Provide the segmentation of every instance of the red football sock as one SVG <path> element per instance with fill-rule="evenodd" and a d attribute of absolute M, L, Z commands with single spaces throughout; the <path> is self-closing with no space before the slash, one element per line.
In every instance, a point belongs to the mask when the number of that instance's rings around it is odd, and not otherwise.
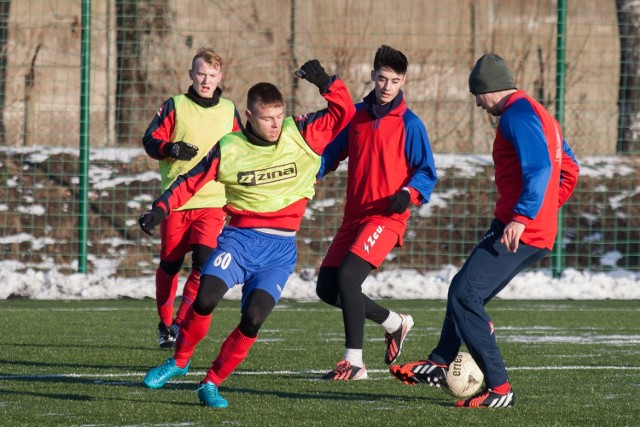
<path fill-rule="evenodd" d="M 191 306 L 196 297 L 200 283 L 200 271 L 192 270 L 185 284 L 182 294 L 181 302 L 175 320 L 178 325 L 180 325 L 185 317 L 188 310 Z"/>
<path fill-rule="evenodd" d="M 157 310 L 160 318 L 165 325 L 170 326 L 173 320 L 173 306 L 178 284 L 178 275 L 168 275 L 162 268 L 158 268 L 156 272 L 156 300 Z"/>
<path fill-rule="evenodd" d="M 228 377 L 247 356 L 250 348 L 258 338 L 251 338 L 244 336 L 237 327 L 227 338 L 222 345 L 219 354 L 208 371 L 206 376 L 204 382 L 211 382 L 218 386 Z"/>
<path fill-rule="evenodd" d="M 207 335 L 212 317 L 212 314 L 204 316 L 199 315 L 192 310 L 194 309 L 189 309 L 181 325 L 181 329 L 176 342 L 176 347 L 174 357 L 177 367 L 185 367 L 190 359 L 198 343 Z"/>
<path fill-rule="evenodd" d="M 510 389 L 511 388 L 509 383 L 507 382 L 505 382 L 505 383 L 499 386 L 492 388 L 493 391 L 500 394 L 506 394 Z"/>

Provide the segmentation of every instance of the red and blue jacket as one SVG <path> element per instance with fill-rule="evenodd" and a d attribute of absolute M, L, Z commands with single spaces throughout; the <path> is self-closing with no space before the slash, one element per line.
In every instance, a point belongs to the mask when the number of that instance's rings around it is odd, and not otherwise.
<path fill-rule="evenodd" d="M 326 149 L 323 154 L 323 164 L 318 176 L 320 177 L 337 168 L 340 161 L 348 157 L 348 176 L 346 202 L 343 223 L 353 223 L 372 222 L 386 227 L 398 234 L 401 243 L 410 213 L 408 209 L 403 214 L 387 214 L 386 210 L 390 202 L 388 197 L 406 187 L 410 190 L 412 203 L 418 205 L 428 202 L 437 180 L 437 175 L 430 143 L 426 129 L 420 118 L 407 107 L 401 90 L 389 106 L 375 106 L 375 95 L 373 91 L 362 102 L 355 105 L 356 113 L 350 123 Z"/>
<path fill-rule="evenodd" d="M 493 158 L 495 166 L 495 181 L 499 197 L 496 204 L 495 217 L 505 224 L 513 221 L 525 224 L 525 229 L 521 237 L 521 241 L 534 247 L 552 249 L 556 237 L 558 210 L 571 195 L 577 183 L 579 172 L 578 163 L 569 145 L 563 138 L 561 127 L 554 117 L 549 114 L 544 107 L 521 90 L 511 94 L 506 102 L 499 120 L 493 147 Z"/>

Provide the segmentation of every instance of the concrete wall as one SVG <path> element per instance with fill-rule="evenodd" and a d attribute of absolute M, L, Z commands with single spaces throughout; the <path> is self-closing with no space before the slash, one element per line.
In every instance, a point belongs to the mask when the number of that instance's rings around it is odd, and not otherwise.
<path fill-rule="evenodd" d="M 240 2 L 168 0 L 172 26 L 165 29 L 154 27 L 153 19 L 140 21 L 141 31 L 166 32 L 160 43 L 149 36 L 139 63 L 148 75 L 150 89 L 139 107 L 149 112 L 135 122 L 133 137 L 117 138 L 114 131 L 117 62 L 115 0 L 92 2 L 91 54 L 91 146 L 139 146 L 139 140 L 161 101 L 187 89 L 189 82 L 187 72 L 196 47 L 211 43 L 225 58 L 224 96 L 233 100 L 243 112 L 247 87 L 261 80 L 276 83 L 288 99 L 290 110 L 301 114 L 324 106 L 315 89 L 293 79 L 291 71 L 308 59 L 318 58 L 331 73 L 338 73 L 347 83 L 356 102 L 372 89 L 369 73 L 376 48 L 385 43 L 405 51 L 411 63 L 405 93 L 411 108 L 424 119 L 436 152 L 488 152 L 496 123 L 476 107 L 467 87 L 467 76 L 478 56 L 490 50 L 505 56 L 513 68 L 519 86 L 554 109 L 555 88 L 556 0 L 478 0 L 368 2 L 360 0 L 251 0 Z M 77 146 L 79 135 L 81 1 L 12 0 L 7 46 L 6 104 L 2 113 L 6 129 L 4 144 L 10 146 L 34 145 Z M 568 0 L 565 135 L 578 154 L 609 154 L 615 152 L 619 69 L 619 47 L 614 3 L 595 0 Z M 26 91 L 25 77 L 34 65 L 32 86 Z"/>

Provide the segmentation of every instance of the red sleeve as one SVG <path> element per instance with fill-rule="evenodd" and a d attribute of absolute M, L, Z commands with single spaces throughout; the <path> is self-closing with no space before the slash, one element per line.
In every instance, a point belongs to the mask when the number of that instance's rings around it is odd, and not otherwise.
<path fill-rule="evenodd" d="M 421 197 L 419 191 L 411 187 L 407 186 L 406 186 L 402 188 L 407 190 L 409 190 L 408 191 L 410 195 L 410 202 L 415 205 L 420 205 L 421 203 Z"/>
<path fill-rule="evenodd" d="M 558 195 L 558 206 L 561 207 L 569 198 L 573 192 L 577 184 L 579 172 L 579 166 L 571 150 L 565 140 L 563 149 L 562 160 L 560 175 L 560 187 Z"/>
<path fill-rule="evenodd" d="M 193 195 L 199 191 L 205 184 L 216 179 L 220 156 L 219 148 L 217 146 L 187 173 L 179 176 L 163 194 L 159 198 L 154 201 L 153 206 L 161 206 L 168 214 L 173 210 L 187 203 Z"/>
<path fill-rule="evenodd" d="M 164 102 L 150 123 L 143 137 L 143 146 L 148 156 L 157 160 L 167 157 L 162 154 L 164 145 L 168 143 L 175 126 L 175 105 L 172 97 Z"/>
<path fill-rule="evenodd" d="M 233 125 L 232 132 L 236 132 L 244 129 L 238 110 L 234 106 L 234 120 Z"/>
<path fill-rule="evenodd" d="M 526 226 L 529 222 L 531 219 L 527 217 L 520 214 L 514 214 L 511 219 L 511 220 L 522 224 Z"/>
<path fill-rule="evenodd" d="M 321 154 L 326 146 L 331 142 L 350 121 L 355 114 L 355 107 L 347 88 L 343 81 L 339 79 L 335 79 L 326 93 L 322 93 L 323 97 L 328 101 L 328 108 L 316 112 L 301 116 L 295 118 L 297 126 L 303 136 L 309 145 L 317 154 Z"/>

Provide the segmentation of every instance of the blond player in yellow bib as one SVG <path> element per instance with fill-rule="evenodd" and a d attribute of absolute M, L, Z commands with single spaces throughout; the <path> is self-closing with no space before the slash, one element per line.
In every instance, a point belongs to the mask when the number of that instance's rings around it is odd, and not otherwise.
<path fill-rule="evenodd" d="M 198 163 L 225 134 L 241 129 L 240 117 L 234 104 L 221 96 L 222 91 L 218 86 L 222 78 L 222 58 L 212 47 L 201 47 L 193 58 L 189 76 L 192 82 L 187 92 L 167 99 L 162 105 L 148 127 L 142 140 L 145 151 L 150 157 L 159 161 L 162 191 L 167 190 L 177 177 L 187 172 Z M 202 267 L 217 244 L 217 238 L 225 222 L 223 207 L 225 203 L 224 187 L 220 183 L 212 182 L 206 185 L 186 203 L 174 209 L 174 214 L 162 222 L 160 234 L 161 245 L 160 262 L 156 272 L 156 304 L 160 321 L 158 325 L 159 348 L 173 349 L 180 324 L 197 293 Z M 188 251 L 192 254 L 192 268 L 183 288 L 180 306 L 174 318 L 174 303 L 178 286 L 178 277 Z"/>

